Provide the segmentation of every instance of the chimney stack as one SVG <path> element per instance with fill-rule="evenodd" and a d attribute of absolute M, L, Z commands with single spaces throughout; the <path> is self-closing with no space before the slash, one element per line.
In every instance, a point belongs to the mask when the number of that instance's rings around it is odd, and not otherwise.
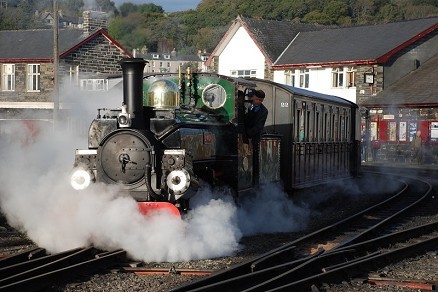
<path fill-rule="evenodd" d="M 92 11 L 84 11 L 83 14 L 83 24 L 84 32 L 88 34 L 94 30 L 103 28 L 103 29 L 107 30 L 108 26 L 107 19 L 108 21 L 108 13 L 104 12 Z"/>

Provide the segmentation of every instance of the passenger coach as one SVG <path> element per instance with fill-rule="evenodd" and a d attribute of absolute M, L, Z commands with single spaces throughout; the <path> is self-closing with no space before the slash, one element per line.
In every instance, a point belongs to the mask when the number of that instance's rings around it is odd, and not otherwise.
<path fill-rule="evenodd" d="M 282 136 L 281 145 L 281 177 L 286 189 L 290 189 L 307 186 L 338 178 L 343 178 L 356 175 L 360 162 L 359 152 L 360 132 L 360 116 L 357 105 L 339 97 L 323 94 L 259 79 L 252 79 L 256 84 L 256 88 L 261 89 L 267 94 L 263 104 L 270 110 L 265 126 L 267 133 L 276 133 Z M 269 170 L 262 167 L 261 172 Z"/>

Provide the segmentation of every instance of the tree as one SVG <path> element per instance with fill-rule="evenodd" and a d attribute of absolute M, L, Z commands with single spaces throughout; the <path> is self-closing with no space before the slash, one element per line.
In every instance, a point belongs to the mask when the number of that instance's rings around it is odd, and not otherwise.
<path fill-rule="evenodd" d="M 348 5 L 343 2 L 339 0 L 331 0 L 324 9 L 323 11 L 325 15 L 327 15 L 328 19 L 329 19 L 331 24 L 339 24 L 339 20 L 340 18 L 348 16 Z"/>
<path fill-rule="evenodd" d="M 399 6 L 389 3 L 380 8 L 376 16 L 380 22 L 388 22 L 392 20 L 399 20 L 403 19 L 403 14 Z"/>
<path fill-rule="evenodd" d="M 314 11 L 312 11 L 310 12 L 304 16 L 303 21 L 307 23 L 325 24 L 326 25 L 331 23 L 331 21 L 328 15 L 322 12 Z"/>
<path fill-rule="evenodd" d="M 164 13 L 164 11 L 162 7 L 151 3 L 147 4 L 143 4 L 139 6 L 139 12 L 145 14 L 152 13 L 156 13 L 160 14 Z"/>
<path fill-rule="evenodd" d="M 128 2 L 125 2 L 127 3 L 123 3 L 119 8 L 119 12 L 120 11 L 122 17 L 126 17 L 127 16 L 131 13 L 134 13 L 139 11 L 139 10 L 138 6 L 132 3 Z"/>

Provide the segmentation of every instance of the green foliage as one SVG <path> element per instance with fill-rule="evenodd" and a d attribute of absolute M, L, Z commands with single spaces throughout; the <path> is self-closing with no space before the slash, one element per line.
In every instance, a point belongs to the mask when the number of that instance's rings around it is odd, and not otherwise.
<path fill-rule="evenodd" d="M 138 12 L 139 8 L 138 5 L 133 4 L 133 3 L 128 2 L 124 2 L 119 8 L 120 13 L 122 17 L 125 17 L 131 13 L 133 13 Z"/>
<path fill-rule="evenodd" d="M 331 21 L 329 17 L 326 13 L 317 11 L 312 11 L 310 12 L 304 16 L 303 21 L 307 23 L 311 23 L 322 24 L 326 25 L 331 24 Z"/>
<path fill-rule="evenodd" d="M 164 13 L 164 11 L 162 7 L 160 6 L 155 5 L 155 4 L 150 3 L 148 4 L 143 4 L 139 6 L 139 12 L 142 13 L 146 13 L 144 14 L 151 13 Z"/>
<path fill-rule="evenodd" d="M 323 11 L 324 13 L 328 18 L 330 22 L 330 24 L 339 24 L 339 19 L 348 16 L 348 5 L 343 2 L 339 0 L 332 0 L 325 6 Z"/>

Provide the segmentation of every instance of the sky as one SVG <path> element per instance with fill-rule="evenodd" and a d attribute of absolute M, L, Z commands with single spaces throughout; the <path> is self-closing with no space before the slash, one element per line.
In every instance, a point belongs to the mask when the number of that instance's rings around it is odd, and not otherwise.
<path fill-rule="evenodd" d="M 166 12 L 172 12 L 188 10 L 192 9 L 196 9 L 197 5 L 203 0 L 115 0 L 116 7 L 126 2 L 130 2 L 136 4 L 140 4 L 153 3 L 153 4 L 161 6 Z"/>

